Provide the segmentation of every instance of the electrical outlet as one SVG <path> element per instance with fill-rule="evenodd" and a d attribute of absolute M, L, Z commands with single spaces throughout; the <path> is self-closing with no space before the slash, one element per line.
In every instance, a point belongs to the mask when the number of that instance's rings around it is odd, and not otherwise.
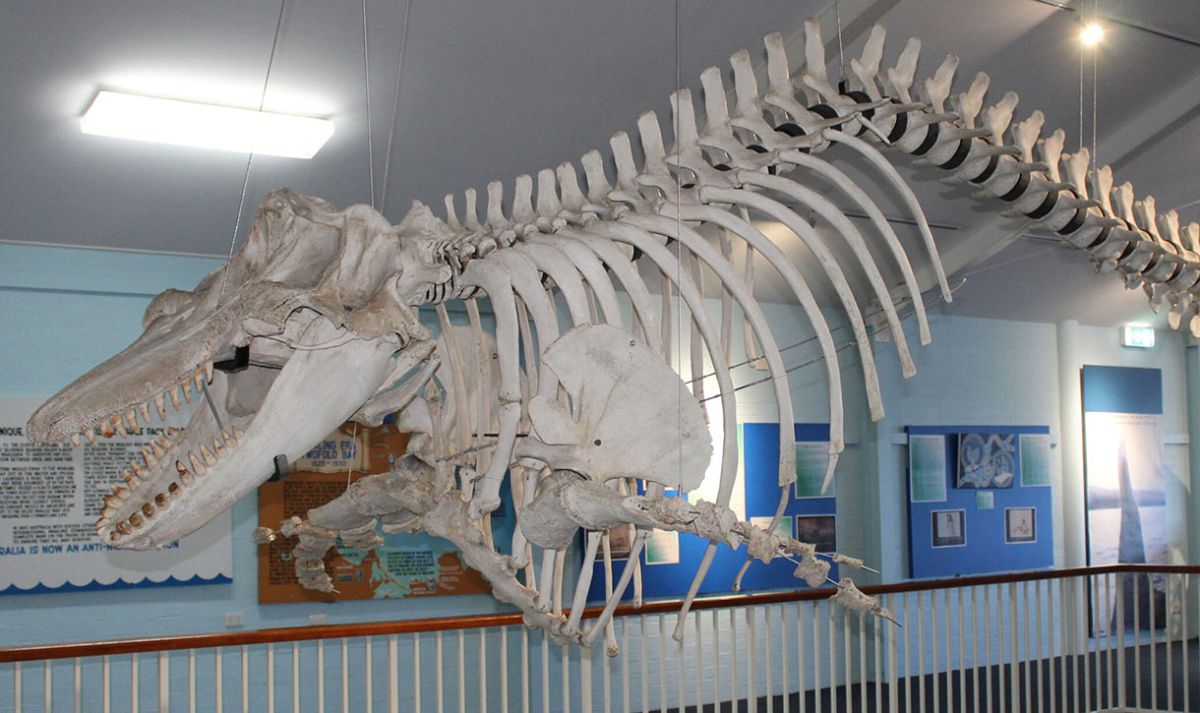
<path fill-rule="evenodd" d="M 241 628 L 244 624 L 244 615 L 240 612 L 227 612 L 224 616 L 224 624 L 226 628 Z"/>
<path fill-rule="evenodd" d="M 310 614 L 308 618 L 309 624 L 314 626 L 326 624 L 327 620 L 327 615 L 323 613 L 319 613 L 317 614 Z"/>

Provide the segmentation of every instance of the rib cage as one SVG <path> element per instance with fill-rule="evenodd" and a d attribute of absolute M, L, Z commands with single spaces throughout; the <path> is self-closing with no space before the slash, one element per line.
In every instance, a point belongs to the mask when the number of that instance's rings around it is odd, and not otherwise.
<path fill-rule="evenodd" d="M 544 350 L 550 321 L 544 315 L 531 326 L 525 312 L 553 311 L 530 280 L 544 275 L 565 299 L 572 324 L 618 323 L 613 287 L 618 284 L 632 298 L 634 331 L 670 363 L 673 292 L 686 304 L 692 334 L 691 373 L 703 373 L 703 351 L 713 365 L 725 432 L 718 506 L 728 505 L 736 462 L 733 383 L 728 367 L 734 302 L 747 320 L 747 354 L 753 337 L 761 346 L 775 395 L 780 424 L 794 421 L 786 373 L 776 342 L 752 296 L 752 274 L 737 274 L 731 260 L 731 239 L 741 239 L 749 267 L 753 253 L 761 251 L 793 291 L 817 335 L 829 380 L 831 440 L 829 478 L 843 445 L 841 373 L 829 329 L 796 266 L 746 219 L 748 211 L 768 215 L 789 227 L 813 252 L 836 291 L 856 337 L 873 421 L 883 416 L 877 375 L 862 314 L 842 270 L 863 270 L 895 341 L 905 378 L 916 372 L 893 299 L 857 228 L 826 199 L 783 175 L 800 166 L 819 172 L 866 213 L 903 278 L 903 289 L 913 304 L 922 345 L 930 338 L 921 286 L 899 240 L 869 196 L 818 154 L 836 143 L 862 156 L 898 191 L 917 222 L 942 297 L 952 299 L 931 231 L 912 192 L 876 148 L 882 145 L 947 171 L 951 180 L 989 192 L 1011 211 L 1040 222 L 1072 247 L 1088 249 L 1099 271 L 1120 270 L 1129 286 L 1144 284 L 1153 303 L 1171 299 L 1173 327 L 1194 311 L 1191 291 L 1200 278 L 1200 224 L 1186 227 L 1186 247 L 1173 212 L 1156 218 L 1153 197 L 1134 202 L 1129 183 L 1114 190 L 1107 166 L 1089 176 L 1099 199 L 1088 199 L 1088 150 L 1063 155 L 1065 133 L 1060 129 L 1039 140 L 1044 117 L 1038 110 L 1022 123 L 1011 124 L 1018 95 L 1009 91 L 996 105 L 982 108 L 989 78 L 982 73 L 946 107 L 958 61 L 953 55 L 917 87 L 919 103 L 910 96 L 921 43 L 910 39 L 894 66 L 880 73 L 885 31 L 876 25 L 841 92 L 826 77 L 818 24 L 806 22 L 805 70 L 792 78 L 780 35 L 766 37 L 768 88 L 760 93 L 747 51 L 731 56 L 735 100 L 731 108 L 719 68 L 703 72 L 705 126 L 701 133 L 691 92 L 685 88 L 671 95 L 674 146 L 666 150 L 658 116 L 648 111 L 637 120 L 642 162 L 637 165 L 629 136 L 619 132 L 609 142 L 616 178 L 611 181 L 598 150 L 581 157 L 586 191 L 572 162 L 537 173 L 516 178 L 507 211 L 501 182 L 489 184 L 482 218 L 474 189 L 464 191 L 460 221 L 454 195 L 445 198 L 446 220 L 485 256 L 494 249 L 496 258 L 467 265 L 463 298 L 478 288 L 493 299 L 500 351 L 523 345 L 528 360 L 536 364 L 532 334 Z M 500 374 L 501 410 L 500 441 L 484 479 L 483 512 L 508 462 L 518 423 L 515 377 Z M 787 203 L 808 205 L 850 243 L 858 265 L 841 267 L 808 224 Z M 632 254 L 652 263 L 662 279 L 663 305 L 656 316 L 648 290 L 629 261 Z M 790 429 L 780 429 L 780 516 L 794 472 Z M 721 326 L 714 325 L 702 303 L 703 276 L 714 276 L 722 287 Z M 598 540 L 590 537 L 579 587 L 586 590 Z M 529 389 L 545 392 L 548 375 L 529 365 Z M 712 543 L 692 584 L 688 604 L 711 563 Z M 715 226 L 720 236 L 715 248 L 693 226 Z M 609 608 L 621 597 L 630 577 L 628 571 L 610 596 Z M 636 539 L 633 562 L 646 537 Z M 600 310 L 589 308 L 588 291 Z M 702 399 L 703 381 L 693 391 Z M 674 254 L 663 245 L 680 244 Z"/>

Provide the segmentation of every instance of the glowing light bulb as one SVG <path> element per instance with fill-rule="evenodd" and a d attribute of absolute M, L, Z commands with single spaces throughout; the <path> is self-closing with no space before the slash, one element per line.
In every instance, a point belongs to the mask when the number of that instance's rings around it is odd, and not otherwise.
<path fill-rule="evenodd" d="M 1083 28 L 1080 37 L 1084 45 L 1089 46 L 1095 46 L 1103 39 L 1104 31 L 1102 27 L 1095 23 L 1090 23 Z"/>

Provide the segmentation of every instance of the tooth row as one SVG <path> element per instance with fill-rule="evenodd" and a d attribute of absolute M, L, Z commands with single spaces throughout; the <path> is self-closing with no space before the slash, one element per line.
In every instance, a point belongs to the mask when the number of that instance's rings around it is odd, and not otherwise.
<path fill-rule="evenodd" d="M 96 427 L 83 429 L 79 434 L 75 434 L 70 437 L 72 444 L 77 447 L 82 443 L 81 435 L 94 445 L 98 442 L 97 432 L 106 439 L 118 434 L 126 438 L 131 431 L 135 432 L 140 429 L 138 418 L 140 413 L 142 423 L 150 423 L 150 410 L 149 401 L 132 407 L 123 415 L 119 414 L 103 421 Z M 180 410 L 184 403 L 191 403 L 194 391 L 199 394 L 205 383 L 211 382 L 214 371 L 213 362 L 209 361 L 202 367 L 196 369 L 193 373 L 162 393 L 153 397 L 154 407 L 161 419 L 166 420 L 168 416 L 167 403 L 168 399 L 176 411 Z"/>
<path fill-rule="evenodd" d="M 110 539 L 115 541 L 141 527 L 146 520 L 153 518 L 157 510 L 167 507 L 171 498 L 177 497 L 183 487 L 190 487 L 195 484 L 195 477 L 206 475 L 208 468 L 216 465 L 218 456 L 226 455 L 229 447 L 236 446 L 240 438 L 245 437 L 245 430 L 235 426 L 231 429 L 222 429 L 219 440 L 215 435 L 212 439 L 213 452 L 205 444 L 199 447 L 199 457 L 195 450 L 188 452 L 186 464 L 182 458 L 175 460 L 175 467 L 179 475 L 179 482 L 172 481 L 168 485 L 165 493 L 159 492 L 141 506 L 140 510 L 117 524 L 110 533 Z M 103 496 L 105 505 L 96 524 L 97 528 L 109 525 L 117 507 L 129 498 L 133 489 L 142 484 L 143 471 L 135 459 L 123 473 L 128 488 L 116 486 L 111 494 Z M 171 428 L 170 437 L 162 436 L 152 442 L 149 449 L 142 448 L 142 458 L 147 467 L 154 467 L 165 453 L 175 435 L 181 432 Z"/>

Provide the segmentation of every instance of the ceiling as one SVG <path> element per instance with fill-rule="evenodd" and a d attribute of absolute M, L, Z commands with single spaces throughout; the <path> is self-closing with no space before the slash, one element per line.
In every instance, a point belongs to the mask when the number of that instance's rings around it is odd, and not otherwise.
<path fill-rule="evenodd" d="M 406 23 L 404 1 L 367 3 L 371 135 L 368 141 L 361 3 L 287 0 L 265 97 L 265 109 L 330 117 L 338 128 L 314 160 L 254 157 L 243 216 L 272 188 L 287 186 L 343 205 L 373 201 L 395 223 L 414 198 L 440 206 L 442 195 L 572 160 L 619 130 L 633 130 L 637 114 L 650 107 L 668 116 L 666 98 L 677 82 L 674 3 L 630 0 L 603 2 L 412 0 Z M 100 88 L 253 107 L 259 104 L 280 5 L 272 1 L 94 3 L 78 1 L 6 3 L 0 7 L 0 90 L 6 105 L 0 116 L 0 240 L 219 255 L 229 252 L 247 165 L 246 156 L 81 135 L 77 119 Z M 1160 210 L 1180 206 L 1183 220 L 1200 220 L 1200 186 L 1189 178 L 1200 161 L 1200 47 L 1170 36 L 1200 41 L 1200 12 L 1191 0 L 1085 0 L 1086 16 L 1098 9 L 1109 31 L 1097 55 L 1096 136 L 1101 161 L 1115 165 L 1118 180 L 1133 179 L 1139 193 L 1155 193 Z M 857 56 L 866 29 L 877 19 L 889 30 L 887 65 L 910 34 L 925 43 L 918 77 L 930 74 L 948 51 L 961 56 L 959 88 L 980 68 L 992 75 L 992 102 L 1010 87 L 1021 94 L 1018 119 L 1041 107 L 1049 127 L 1064 126 L 1073 151 L 1081 117 L 1077 1 L 1066 11 L 1036 0 L 840 0 L 846 57 Z M 1125 292 L 1116 277 L 1093 275 L 1085 257 L 1027 237 L 962 188 L 942 185 L 930 171 L 902 168 L 921 197 L 949 266 L 970 277 L 957 294 L 953 313 L 996 318 L 1114 324 L 1151 318 L 1141 291 Z M 828 0 L 724 2 L 720 0 L 679 0 L 678 77 L 695 87 L 700 71 L 745 46 L 759 55 L 762 35 L 773 30 L 795 37 L 805 16 L 835 17 Z M 889 189 L 871 190 L 888 216 L 906 216 Z M 874 181 L 862 167 L 831 150 L 829 156 L 868 186 Z M 1091 144 L 1091 60 L 1088 56 L 1085 135 Z M 762 279 L 760 298 L 786 298 L 779 285 Z M 827 36 L 827 54 L 836 59 L 836 41 Z M 403 37 L 403 72 L 396 82 Z M 914 264 L 924 256 L 913 243 Z M 911 243 L 911 229 L 897 229 Z"/>

